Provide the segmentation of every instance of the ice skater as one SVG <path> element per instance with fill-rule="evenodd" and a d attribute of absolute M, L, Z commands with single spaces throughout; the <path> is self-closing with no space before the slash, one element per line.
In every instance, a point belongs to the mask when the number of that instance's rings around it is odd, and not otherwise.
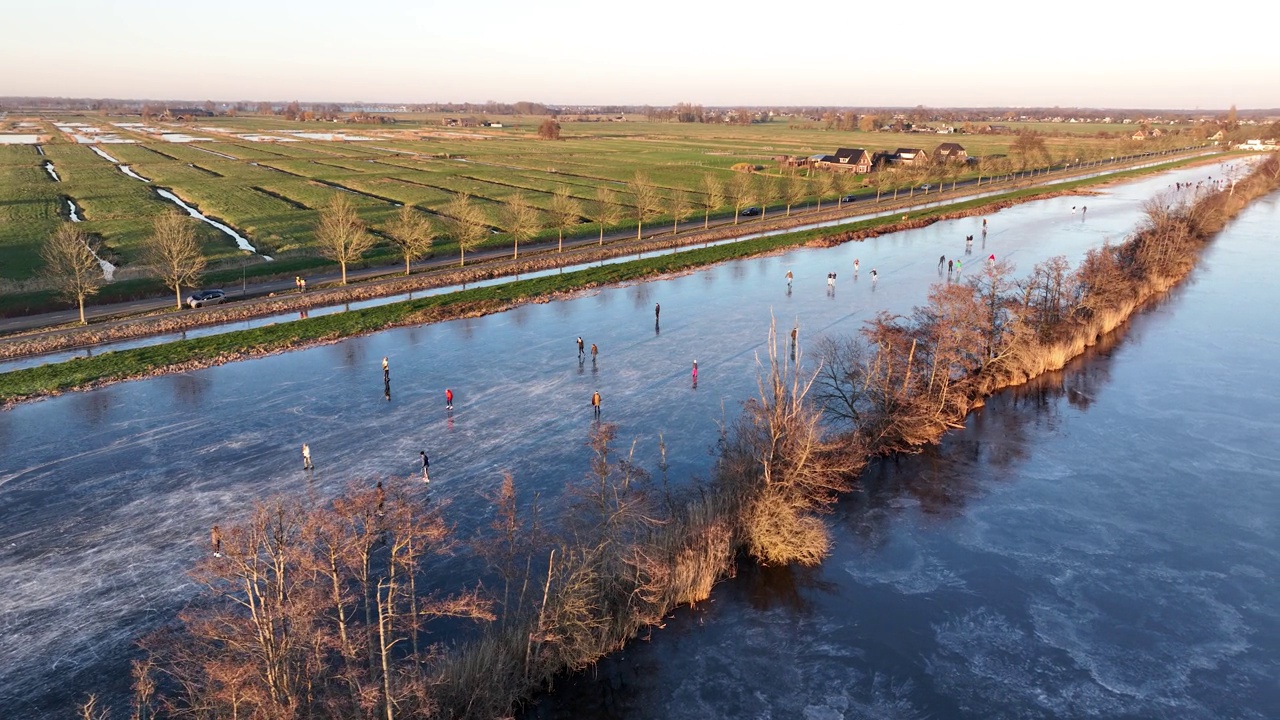
<path fill-rule="evenodd" d="M 994 267 L 996 263 L 995 255 L 991 254 L 988 258 L 988 263 L 990 267 Z"/>
<path fill-rule="evenodd" d="M 1087 212 L 1087 206 L 1082 206 L 1081 214 L 1083 219 L 1083 215 Z"/>
<path fill-rule="evenodd" d="M 698 364 L 696 359 L 694 359 L 692 367 L 692 381 L 695 387 L 698 379 Z"/>
<path fill-rule="evenodd" d="M 453 410 L 453 394 L 452 390 L 447 388 L 445 392 L 446 402 L 446 410 Z"/>
<path fill-rule="evenodd" d="M 311 452 L 308 444 L 303 442 L 301 451 L 304 463 L 304 470 L 312 470 L 314 467 L 311 456 Z"/>
<path fill-rule="evenodd" d="M 873 268 L 870 273 L 871 279 L 874 285 L 878 279 L 878 275 L 877 270 Z"/>
<path fill-rule="evenodd" d="M 786 280 L 789 290 L 792 286 L 793 280 L 793 275 L 792 271 L 788 270 L 786 274 Z"/>
<path fill-rule="evenodd" d="M 384 378 L 384 383 L 389 383 L 389 358 L 384 356 L 382 360 L 382 367 Z"/>
<path fill-rule="evenodd" d="M 581 360 L 585 355 L 585 347 L 584 342 L 581 336 L 577 336 L 577 341 L 578 355 Z"/>
<path fill-rule="evenodd" d="M 656 323 L 659 319 L 660 313 L 660 304 L 656 303 L 655 304 L 655 321 Z"/>
<path fill-rule="evenodd" d="M 956 261 L 952 260 L 947 262 L 947 269 L 948 275 L 952 274 L 954 269 L 954 262 Z"/>
<path fill-rule="evenodd" d="M 598 354 L 598 348 L 596 344 L 592 342 L 591 347 L 591 358 L 594 364 L 596 361 Z"/>
<path fill-rule="evenodd" d="M 593 408 L 593 412 L 595 419 L 599 419 L 601 412 L 601 397 L 598 391 L 595 391 L 592 396 L 591 400 L 591 404 Z"/>
<path fill-rule="evenodd" d="M 212 526 L 211 533 L 211 540 L 214 557 L 222 557 L 221 551 L 222 535 L 219 526 L 216 524 Z"/>
<path fill-rule="evenodd" d="M 422 476 L 423 483 L 429 483 L 429 458 L 424 450 L 420 452 L 420 461 Z"/>
<path fill-rule="evenodd" d="M 962 261 L 960 260 L 956 260 L 956 264 L 955 265 L 956 269 L 956 273 L 959 274 L 962 270 Z"/>
<path fill-rule="evenodd" d="M 940 272 L 946 260 L 945 254 L 940 256 L 937 267 L 938 271 Z"/>
<path fill-rule="evenodd" d="M 1076 206 L 1072 206 L 1071 210 L 1071 214 L 1074 215 L 1076 212 Z"/>
<path fill-rule="evenodd" d="M 853 265 L 854 269 L 855 277 L 858 273 L 860 268 L 860 264 L 859 259 L 855 258 Z"/>

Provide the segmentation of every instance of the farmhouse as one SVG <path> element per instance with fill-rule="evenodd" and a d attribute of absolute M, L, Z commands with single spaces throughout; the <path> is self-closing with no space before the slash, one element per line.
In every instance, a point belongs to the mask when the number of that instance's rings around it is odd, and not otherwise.
<path fill-rule="evenodd" d="M 839 148 L 834 155 L 823 155 L 819 161 L 821 167 L 832 170 L 862 174 L 870 172 L 872 167 L 872 158 L 864 148 Z"/>
<path fill-rule="evenodd" d="M 930 156 L 921 149 L 911 148 L 898 148 L 894 154 L 895 159 L 891 161 L 896 164 L 909 165 L 923 165 L 928 163 Z"/>
<path fill-rule="evenodd" d="M 967 152 L 960 144 L 952 142 L 940 144 L 935 150 L 933 154 L 933 158 L 935 162 L 963 162 L 967 160 L 968 156 Z"/>

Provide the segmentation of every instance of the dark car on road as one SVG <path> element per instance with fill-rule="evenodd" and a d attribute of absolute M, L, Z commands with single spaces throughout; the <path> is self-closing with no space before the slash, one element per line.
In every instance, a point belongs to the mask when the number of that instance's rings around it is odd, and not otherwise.
<path fill-rule="evenodd" d="M 845 203 L 849 202 L 853 202 L 857 199 L 855 195 L 849 194 L 850 195 L 845 195 L 840 198 L 840 202 Z"/>
<path fill-rule="evenodd" d="M 748 207 L 742 210 L 740 213 L 741 216 L 756 216 L 761 214 L 761 208 L 752 206 L 754 207 Z"/>
<path fill-rule="evenodd" d="M 224 302 L 226 296 L 223 290 L 214 289 L 194 292 L 186 298 L 186 304 L 192 308 L 199 308 L 206 305 L 215 305 Z"/>

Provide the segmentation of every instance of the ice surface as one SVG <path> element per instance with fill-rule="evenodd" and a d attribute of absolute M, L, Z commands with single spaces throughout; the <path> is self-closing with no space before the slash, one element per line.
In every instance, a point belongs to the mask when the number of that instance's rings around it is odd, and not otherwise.
<path fill-rule="evenodd" d="M 549 501 L 586 472 L 591 392 L 602 392 L 605 421 L 617 422 L 621 448 L 636 440 L 637 461 L 657 473 L 658 437 L 664 438 L 672 483 L 707 473 L 718 427 L 751 392 L 771 313 L 784 330 L 799 319 L 803 346 L 823 333 L 849 334 L 879 310 L 905 312 L 928 292 L 939 253 L 959 255 L 982 219 L 970 218 L 833 248 L 796 250 L 619 288 L 604 288 L 491 316 L 392 330 L 316 348 L 48 399 L 0 413 L 0 581 L 11 590 L 0 601 L 0 717 L 62 714 L 104 674 L 124 684 L 131 638 L 167 620 L 193 592 L 183 570 L 205 551 L 209 525 L 245 514 L 254 498 L 285 490 L 335 493 L 350 480 L 413 474 L 419 448 L 433 456 L 432 494 L 451 501 L 450 516 L 465 536 L 488 520 L 484 497 L 510 469 L 522 493 L 542 492 Z M 1097 397 L 1087 416 L 1066 404 L 1056 428 L 1029 423 L 959 438 L 955 452 L 938 460 L 963 478 L 884 479 L 884 491 L 832 518 L 842 545 L 827 566 L 781 587 L 724 589 L 703 613 L 685 613 L 687 627 L 631 649 L 649 664 L 634 670 L 632 717 L 941 717 L 971 707 L 976 716 L 1046 715 L 1116 698 L 1083 664 L 1093 658 L 1097 675 L 1194 709 L 1222 707 L 1196 673 L 1221 673 L 1229 657 L 1247 687 L 1264 667 L 1253 645 L 1275 635 L 1264 579 L 1280 572 L 1265 472 L 1226 475 L 1241 497 L 1231 508 L 1202 514 L 1208 483 L 1171 497 L 1136 490 L 1096 495 L 1146 476 L 1151 490 L 1168 480 L 1151 456 L 1128 463 L 1123 426 L 1162 437 L 1114 414 L 1116 388 L 1142 380 L 1149 358 L 1124 381 L 1086 390 Z M 1128 562 L 1175 569 L 1179 579 L 1199 585 L 1173 594 L 1161 622 L 1187 617 L 1183 602 L 1214 600 L 1216 612 L 1198 622 L 1187 640 L 1187 682 L 1160 686 L 1141 673 L 1117 674 L 1116 647 L 1097 646 L 1115 611 L 1088 614 Z M 989 251 L 1014 260 L 1021 271 L 1058 252 L 1072 257 L 1133 227 L 1141 201 L 1188 171 L 1092 195 L 1087 221 L 1069 215 L 1069 196 L 1007 209 L 990 217 Z M 1245 410 L 1256 418 L 1249 447 L 1277 428 L 1264 412 L 1269 391 L 1212 409 L 1230 418 Z M 1200 559 L 1184 555 L 1183 527 L 1195 527 L 1225 547 Z M 1179 346 L 1161 367 L 1196 378 L 1196 353 Z M 1073 583 L 1071 574 L 1090 564 L 1112 564 L 1104 582 Z M 602 350 L 597 362 L 577 363 L 574 339 L 579 335 Z M 1151 629 L 1147 638 L 1169 658 L 1180 645 Z M 445 581 L 459 581 L 471 572 L 464 557 L 447 566 Z M 383 399 L 381 357 L 391 358 L 392 400 Z M 304 475 L 297 450 L 309 442 L 318 470 Z M 1213 257 L 1192 291 L 1215 288 Z M 1025 538 L 1001 530 L 998 523 L 1021 516 Z M 1156 573 L 1138 590 L 1168 588 L 1173 580 Z M 834 294 L 827 294 L 824 277 L 834 269 L 842 276 Z M 1266 222 L 1233 225 L 1268 238 Z M 1242 444 L 1219 432 L 1221 456 Z M 1135 532 L 1164 528 L 1149 543 L 1134 542 Z M 691 388 L 687 369 L 698 358 L 699 386 Z M 444 388 L 456 392 L 454 412 L 444 410 Z M 662 325 L 654 329 L 653 303 L 663 304 Z M 1155 327 L 1137 348 L 1151 355 Z M 882 273 L 874 290 L 865 278 L 872 266 Z M 1131 413 L 1146 413 L 1126 393 L 1123 404 Z M 797 276 L 790 295 L 782 278 L 789 269 Z M 1234 280 L 1247 277 L 1248 263 L 1229 271 Z M 860 258 L 863 278 L 852 279 L 853 258 Z M 1171 508 L 1197 509 L 1168 522 Z M 1215 377 L 1210 389 L 1221 392 L 1229 379 Z M 1154 702 L 1127 695 L 1128 707 Z M 1243 564 L 1263 574 L 1227 571 Z M 1001 692 L 984 702 L 986 686 Z"/>
<path fill-rule="evenodd" d="M 210 219 L 169 191 L 162 188 L 156 188 L 157 194 L 175 203 L 191 216 L 216 228 L 233 239 L 239 248 L 257 253 L 256 248 L 245 238 L 229 226 L 214 220 Z M 263 256 L 266 260 L 271 260 L 271 257 Z"/>

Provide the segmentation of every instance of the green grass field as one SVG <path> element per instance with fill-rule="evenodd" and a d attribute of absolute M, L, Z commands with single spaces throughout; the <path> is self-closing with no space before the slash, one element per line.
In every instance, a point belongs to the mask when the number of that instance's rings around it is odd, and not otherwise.
<path fill-rule="evenodd" d="M 828 131 L 785 120 L 746 126 L 645 122 L 563 123 L 561 141 L 541 141 L 535 136 L 542 117 L 494 117 L 504 128 L 444 128 L 439 115 L 405 115 L 394 125 L 299 122 L 259 116 L 204 118 L 188 123 L 148 123 L 167 132 L 183 132 L 209 140 L 178 144 L 113 124 L 138 119 L 59 115 L 59 122 L 84 122 L 135 140 L 136 144 L 103 144 L 104 151 L 210 216 L 234 227 L 264 253 L 282 258 L 315 256 L 313 232 L 319 210 L 336 192 L 348 192 L 362 218 L 375 230 L 385 229 L 403 203 L 436 215 L 456 193 L 470 193 L 485 211 L 492 226 L 502 229 L 502 207 L 517 191 L 545 210 L 557 188 L 564 187 L 581 202 L 584 223 L 599 186 L 613 187 L 630 215 L 626 183 L 642 172 L 668 201 L 678 190 L 686 193 L 693 205 L 691 216 L 699 217 L 704 175 L 714 175 L 727 184 L 737 163 L 764 165 L 766 174 L 779 174 L 774 156 L 831 153 L 838 147 L 864 147 L 871 151 L 913 146 L 930 151 L 942 142 L 959 142 L 973 155 L 1009 154 L 1010 135 L 941 135 Z M 31 146 L 0 146 L 0 294 L 17 292 L 40 271 L 39 246 L 67 213 L 64 198 L 72 198 L 83 211 L 86 230 L 99 237 L 126 278 L 137 265 L 154 216 L 173 207 L 154 193 L 154 187 L 131 178 L 87 147 L 55 132 L 42 157 Z M 1133 152 L 1138 145 L 1128 140 L 1095 137 L 1099 130 L 1129 132 L 1134 126 L 1009 124 L 1059 135 L 1045 136 L 1047 160 L 1103 158 Z M 200 231 L 212 271 L 239 265 L 241 254 L 230 238 L 203 224 Z M 295 142 L 258 142 L 236 134 L 289 132 L 349 133 L 375 139 L 345 142 L 300 138 Z M 436 241 L 435 255 L 457 253 L 442 217 L 435 218 L 444 235 Z M 64 182 L 53 182 L 42 166 L 51 160 Z M 488 237 L 486 245 L 510 244 L 505 233 Z M 390 255 L 390 245 L 383 239 L 376 253 Z M 668 215 L 647 222 L 652 226 L 672 221 Z"/>

